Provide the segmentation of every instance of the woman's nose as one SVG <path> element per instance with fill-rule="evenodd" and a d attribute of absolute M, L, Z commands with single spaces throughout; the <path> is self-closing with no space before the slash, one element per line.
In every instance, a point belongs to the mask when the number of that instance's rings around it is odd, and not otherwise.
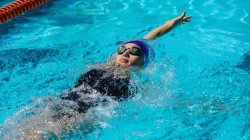
<path fill-rule="evenodd" d="M 122 55 L 129 58 L 129 50 L 126 50 Z"/>

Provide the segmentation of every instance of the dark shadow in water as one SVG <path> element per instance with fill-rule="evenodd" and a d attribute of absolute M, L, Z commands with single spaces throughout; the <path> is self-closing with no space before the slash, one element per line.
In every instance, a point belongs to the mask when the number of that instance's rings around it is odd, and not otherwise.
<path fill-rule="evenodd" d="M 245 70 L 250 73 L 250 51 L 249 51 L 243 55 L 243 61 L 237 65 L 237 67 Z"/>
<path fill-rule="evenodd" d="M 0 51 L 0 71 L 3 70 L 9 70 L 14 68 L 17 66 L 22 67 L 26 64 L 31 63 L 34 67 L 41 62 L 47 62 L 53 57 L 59 54 L 59 50 L 45 49 L 33 49 L 21 48 L 19 49 L 13 49 Z"/>

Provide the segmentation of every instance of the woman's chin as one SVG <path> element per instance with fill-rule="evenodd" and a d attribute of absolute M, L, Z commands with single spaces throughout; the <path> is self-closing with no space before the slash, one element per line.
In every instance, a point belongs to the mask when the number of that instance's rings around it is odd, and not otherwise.
<path fill-rule="evenodd" d="M 130 66 L 130 64 L 128 63 L 117 62 L 117 64 L 118 66 L 126 68 Z"/>

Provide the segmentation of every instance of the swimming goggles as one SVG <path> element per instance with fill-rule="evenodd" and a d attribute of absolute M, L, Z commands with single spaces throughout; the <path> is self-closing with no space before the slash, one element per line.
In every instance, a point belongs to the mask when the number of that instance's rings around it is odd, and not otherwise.
<path fill-rule="evenodd" d="M 124 46 L 122 46 L 118 48 L 117 52 L 120 56 L 121 55 L 125 52 L 127 51 L 125 50 L 129 50 L 129 54 L 137 56 L 142 56 L 143 54 L 141 49 L 136 47 L 127 48 Z"/>

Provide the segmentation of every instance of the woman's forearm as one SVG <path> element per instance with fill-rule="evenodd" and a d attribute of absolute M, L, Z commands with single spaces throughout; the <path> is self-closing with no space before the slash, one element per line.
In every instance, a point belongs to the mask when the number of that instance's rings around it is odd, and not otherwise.
<path fill-rule="evenodd" d="M 179 19 L 179 17 L 177 17 L 169 21 L 158 27 L 149 33 L 145 36 L 144 35 L 144 39 L 153 39 L 158 37 L 168 32 L 178 23 Z"/>
<path fill-rule="evenodd" d="M 162 35 L 168 32 L 178 23 L 182 21 L 183 21 L 183 23 L 189 22 L 189 20 L 191 17 L 192 16 L 185 17 L 185 12 L 184 12 L 179 16 L 178 17 L 171 19 L 173 20 L 168 21 L 162 25 L 158 27 L 152 31 L 148 33 L 148 34 L 143 37 L 145 39 L 154 39 L 161 36 Z"/>

